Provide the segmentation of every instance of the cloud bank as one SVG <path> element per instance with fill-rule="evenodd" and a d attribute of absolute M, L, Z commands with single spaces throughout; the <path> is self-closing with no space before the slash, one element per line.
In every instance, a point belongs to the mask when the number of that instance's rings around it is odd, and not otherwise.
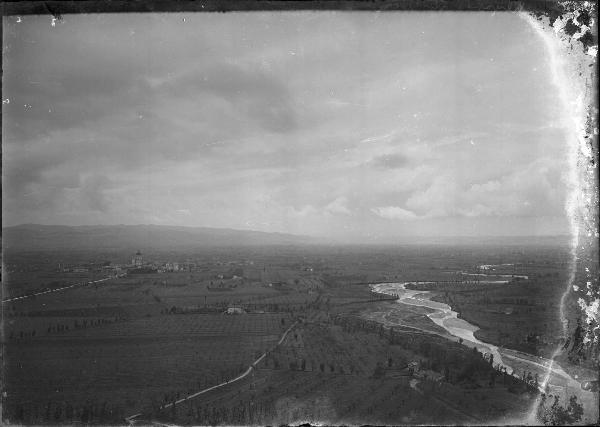
<path fill-rule="evenodd" d="M 569 229 L 563 210 L 565 195 L 564 128 L 544 54 L 528 25 L 514 14 L 465 14 L 301 12 L 291 13 L 120 15 L 67 15 L 53 27 L 48 17 L 4 17 L 3 223 L 87 224 L 146 223 L 224 227 L 307 234 L 352 241 L 400 239 L 412 235 L 563 234 Z"/>

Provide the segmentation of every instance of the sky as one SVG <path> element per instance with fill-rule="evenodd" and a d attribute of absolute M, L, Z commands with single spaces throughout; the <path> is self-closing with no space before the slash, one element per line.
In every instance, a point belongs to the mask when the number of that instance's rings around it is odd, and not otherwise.
<path fill-rule="evenodd" d="M 77 225 L 110 224 L 158 224 L 216 227 L 284 232 L 345 241 L 399 241 L 415 236 L 448 236 L 549 235 L 569 233 L 565 211 L 567 159 L 565 113 L 552 80 L 548 51 L 527 22 L 514 13 L 436 12 L 305 12 L 65 15 L 58 22 L 47 16 L 4 17 L 3 51 L 2 226 L 26 223 Z"/>

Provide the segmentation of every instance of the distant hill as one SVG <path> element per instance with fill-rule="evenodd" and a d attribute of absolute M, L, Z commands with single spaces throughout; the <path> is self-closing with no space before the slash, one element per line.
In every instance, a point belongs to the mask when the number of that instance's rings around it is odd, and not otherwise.
<path fill-rule="evenodd" d="M 186 249 L 208 247 L 225 247 L 271 245 L 321 245 L 330 246 L 363 245 L 368 247 L 377 246 L 429 245 L 452 246 L 545 246 L 568 247 L 570 242 L 569 236 L 506 236 L 454 237 L 442 236 L 438 237 L 406 236 L 395 239 L 391 236 L 385 241 L 372 241 L 365 239 L 359 242 L 347 242 L 299 235 L 219 228 L 149 225 L 70 226 L 26 224 L 2 228 L 2 249 L 8 251 L 119 249 L 134 250 L 152 248 L 160 250 L 165 249 Z"/>
<path fill-rule="evenodd" d="M 223 246 L 282 245 L 301 244 L 307 244 L 312 242 L 310 237 L 279 233 L 271 233 L 255 231 L 198 227 L 147 225 L 72 226 L 46 225 L 27 224 L 3 228 L 2 233 L 2 246 L 5 251 L 51 250 L 118 249 L 128 249 L 147 248 L 166 249 Z"/>
<path fill-rule="evenodd" d="M 569 246 L 571 242 L 571 236 L 565 235 L 534 235 L 530 236 L 452 236 L 430 237 L 417 237 L 413 240 L 412 244 L 435 245 L 477 246 L 541 246 L 560 247 Z"/>

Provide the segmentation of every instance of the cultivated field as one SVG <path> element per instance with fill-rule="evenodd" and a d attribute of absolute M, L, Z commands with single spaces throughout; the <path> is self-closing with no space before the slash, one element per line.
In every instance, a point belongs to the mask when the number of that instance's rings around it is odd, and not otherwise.
<path fill-rule="evenodd" d="M 187 424 L 214 424 L 223 423 L 246 424 L 296 423 L 308 421 L 341 424 L 369 423 L 374 424 L 426 424 L 441 420 L 448 423 L 480 422 L 485 419 L 496 419 L 526 411 L 534 394 L 528 394 L 519 382 L 494 370 L 478 356 L 458 345 L 447 347 L 442 339 L 437 345 L 445 348 L 443 354 L 435 355 L 427 337 L 396 334 L 392 335 L 355 317 L 354 320 L 337 320 L 332 323 L 306 322 L 290 333 L 284 343 L 261 362 L 253 375 L 237 386 L 220 389 L 154 415 L 165 421 Z M 408 367 L 410 362 L 419 364 L 418 373 L 411 372 Z M 447 370 L 440 364 L 442 359 L 448 364 Z"/>
<path fill-rule="evenodd" d="M 4 420 L 29 424 L 64 423 L 123 424 L 125 418 L 136 414 L 135 423 L 159 420 L 186 424 L 269 424 L 309 420 L 336 423 L 406 424 L 451 422 L 459 424 L 510 419 L 524 413 L 538 393 L 534 386 L 502 372 L 473 350 L 444 338 L 448 334 L 428 318 L 429 309 L 380 300 L 384 297 L 371 291 L 369 283 L 396 281 L 447 281 L 459 272 L 475 273 L 481 264 L 507 264 L 521 258 L 510 273 L 528 275 L 530 279 L 510 285 L 449 285 L 437 291 L 437 298 L 446 301 L 466 319 L 482 327 L 477 336 L 525 350 L 541 351 L 542 343 L 523 342 L 524 323 L 533 330 L 548 331 L 553 327 L 552 306 L 543 306 L 542 290 L 556 293 L 563 276 L 559 250 L 535 255 L 512 248 L 448 248 L 434 246 L 326 248 L 322 247 L 222 248 L 212 251 L 159 253 L 144 251 L 153 264 L 178 258 L 193 266 L 184 271 L 162 273 L 142 270 L 102 282 L 3 303 Z M 120 253 L 86 254 L 55 253 L 50 256 L 35 254 L 11 255 L 9 273 L 5 278 L 11 296 L 31 286 L 37 289 L 48 280 L 63 281 L 75 279 L 57 272 L 55 263 L 73 259 L 98 263 L 123 262 Z M 220 386 L 174 405 L 179 400 L 214 386 Z M 104 276 L 97 270 L 88 276 L 95 280 Z M 243 373 L 248 375 L 232 383 L 225 383 Z M 231 307 L 243 314 L 223 314 Z M 282 333 L 293 326 L 281 344 Z M 396 325 L 393 331 L 383 325 Z"/>
<path fill-rule="evenodd" d="M 289 322 L 289 316 L 274 314 L 251 314 L 243 316 L 209 315 L 190 315 L 165 315 L 69 329 L 49 336 L 26 338 L 6 347 L 6 386 L 10 394 L 10 402 L 17 402 L 8 411 L 27 414 L 25 421 L 32 423 L 41 421 L 49 407 L 54 421 L 69 421 L 81 418 L 87 407 L 90 420 L 115 422 L 155 402 L 167 402 L 174 397 L 232 378 L 240 373 L 263 352 L 277 341 L 282 330 Z"/>

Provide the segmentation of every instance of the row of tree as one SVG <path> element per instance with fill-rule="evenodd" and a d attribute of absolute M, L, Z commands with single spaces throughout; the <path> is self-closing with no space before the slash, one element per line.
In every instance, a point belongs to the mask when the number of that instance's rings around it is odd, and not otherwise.
<path fill-rule="evenodd" d="M 48 334 L 57 334 L 66 332 L 72 330 L 85 329 L 103 326 L 122 321 L 128 320 L 128 318 L 123 316 L 117 316 L 109 318 L 85 319 L 75 320 L 70 324 L 68 323 L 53 323 L 44 328 L 47 335 Z M 9 341 L 16 341 L 28 338 L 34 338 L 39 335 L 36 329 L 29 329 L 31 330 L 11 331 L 9 337 Z"/>
<path fill-rule="evenodd" d="M 2 417 L 5 424 L 20 423 L 28 425 L 43 424 L 81 423 L 86 424 L 122 424 L 125 414 L 124 409 L 122 405 L 105 401 L 99 402 L 89 400 L 83 404 L 77 404 L 66 401 L 49 401 L 45 404 L 35 403 L 32 402 L 28 403 L 4 404 Z"/>

